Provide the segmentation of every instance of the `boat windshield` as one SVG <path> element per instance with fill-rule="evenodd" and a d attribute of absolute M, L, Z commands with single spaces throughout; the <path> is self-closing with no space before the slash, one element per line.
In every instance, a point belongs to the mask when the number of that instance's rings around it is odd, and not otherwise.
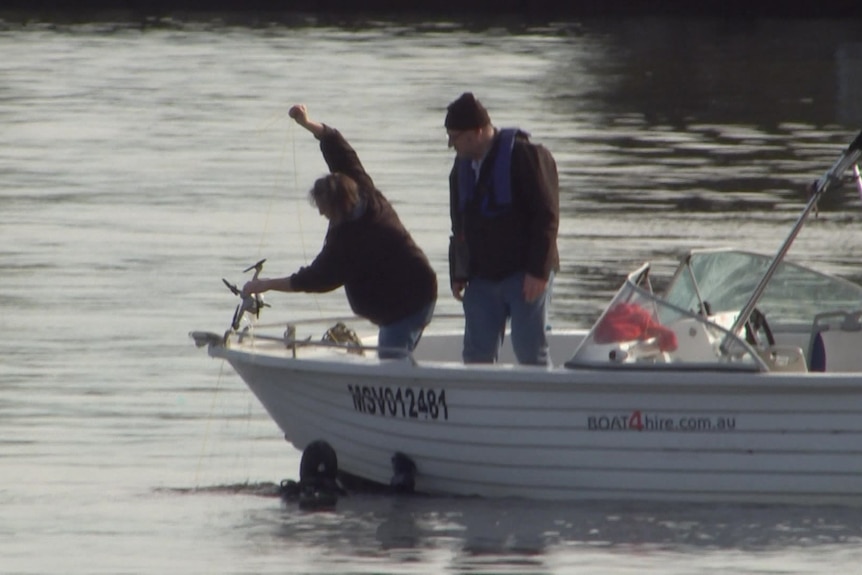
<path fill-rule="evenodd" d="M 665 293 L 664 300 L 676 307 L 707 315 L 737 312 L 745 306 L 758 283 L 769 266 L 772 258 L 764 255 L 736 250 L 694 250 L 684 257 Z M 842 278 L 827 275 L 799 265 L 785 261 L 780 263 L 755 305 L 772 323 L 813 323 L 815 315 L 862 307 L 862 287 Z"/>
<path fill-rule="evenodd" d="M 645 264 L 630 275 L 575 352 L 567 367 L 631 367 L 656 369 L 720 367 L 723 369 L 765 371 L 769 369 L 754 349 L 747 343 L 728 331 L 736 318 L 736 313 L 703 314 L 689 304 L 681 306 L 658 297 L 653 291 L 649 278 L 649 265 Z"/>

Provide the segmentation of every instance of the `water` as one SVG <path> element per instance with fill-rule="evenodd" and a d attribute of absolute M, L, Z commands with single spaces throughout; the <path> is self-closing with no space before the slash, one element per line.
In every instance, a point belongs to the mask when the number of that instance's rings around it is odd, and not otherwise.
<path fill-rule="evenodd" d="M 233 372 L 191 345 L 188 331 L 226 329 L 235 301 L 220 280 L 243 281 L 242 269 L 266 256 L 268 274 L 287 274 L 317 254 L 326 224 L 304 198 L 308 185 L 326 170 L 313 139 L 286 119 L 290 103 L 306 102 L 313 117 L 341 128 L 427 253 L 445 286 L 448 227 L 446 178 L 451 161 L 442 124 L 446 104 L 466 89 L 478 93 L 498 126 L 520 125 L 555 152 L 562 184 L 561 272 L 556 283 L 554 325 L 589 325 L 626 272 L 646 260 L 665 273 L 685 249 L 719 244 L 775 251 L 801 210 L 805 185 L 828 168 L 862 125 L 862 49 L 855 22 L 820 21 L 616 20 L 534 24 L 429 22 L 407 19 L 318 25 L 311 21 L 248 26 L 201 22 L 56 24 L 10 23 L 0 26 L 0 311 L 4 326 L 0 349 L 0 572 L 5 574 L 272 573 L 853 573 L 862 559 L 862 530 L 856 509 L 693 505 L 555 504 L 465 499 L 356 496 L 340 501 L 336 513 L 304 513 L 273 497 L 278 481 L 297 476 L 299 458 Z M 791 258 L 860 280 L 862 199 L 850 188 L 826 199 L 791 251 Z M 332 316 L 347 310 L 342 291 L 320 296 L 272 295 L 271 318 Z M 455 314 L 459 309 L 444 288 L 437 310 Z"/>

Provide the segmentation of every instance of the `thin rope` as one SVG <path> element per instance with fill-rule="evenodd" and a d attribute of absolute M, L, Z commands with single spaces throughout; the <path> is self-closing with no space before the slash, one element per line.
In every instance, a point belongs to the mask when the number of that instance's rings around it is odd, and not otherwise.
<path fill-rule="evenodd" d="M 217 401 L 224 377 L 226 360 L 222 360 L 219 370 L 215 389 L 206 422 L 206 426 L 195 473 L 194 482 L 196 489 L 200 489 L 200 477 L 203 460 L 207 453 L 207 447 L 211 437 L 211 428 Z M 259 259 L 262 255 L 264 241 L 268 233 L 270 218 L 278 188 L 278 178 L 269 196 L 268 206 L 264 214 L 264 222 L 259 239 L 257 255 Z M 287 111 L 277 115 L 270 121 L 258 128 L 257 132 L 263 132 L 275 125 L 287 115 Z M 246 433 L 250 436 L 251 414 L 251 404 L 252 398 L 248 396 L 246 410 L 247 414 L 246 421 Z M 282 149 L 280 164 L 284 165 L 286 145 Z M 294 147 L 294 181 L 296 186 L 296 173 L 295 144 Z M 288 129 L 292 132 L 290 124 Z"/>
<path fill-rule="evenodd" d="M 299 200 L 305 196 L 300 192 L 296 146 L 296 129 L 293 122 L 288 122 L 289 141 L 292 153 L 294 194 L 297 207 L 295 211 L 301 251 L 304 262 L 307 266 L 309 260 L 306 242 L 306 236 L 303 224 L 302 215 L 304 206 L 299 206 Z M 206 422 L 206 426 L 200 454 L 196 468 L 194 482 L 196 489 L 200 489 L 200 475 L 203 462 L 211 435 L 211 426 L 225 371 L 226 360 L 222 360 L 220 367 L 212 402 Z M 271 191 L 258 244 L 257 255 L 259 259 L 263 254 L 264 241 L 268 234 L 272 211 L 280 186 L 278 177 Z M 249 394 L 246 410 L 246 433 L 251 434 L 252 404 L 253 395 Z M 265 131 L 278 123 L 289 114 L 285 112 L 275 116 L 261 127 L 259 131 Z M 288 147 L 288 139 L 284 139 L 279 164 L 284 166 Z M 323 312 L 317 294 L 309 294 L 315 303 L 319 316 L 323 318 Z M 252 454 L 246 453 L 247 460 Z M 252 319 L 253 327 L 257 323 Z M 254 448 L 254 441 L 250 447 Z"/>
<path fill-rule="evenodd" d="M 296 146 L 296 129 L 295 122 L 288 120 L 288 126 L 287 130 L 289 137 L 284 140 L 279 161 L 279 165 L 284 165 L 288 141 L 290 143 L 292 155 L 294 200 L 297 207 L 295 211 L 300 247 L 304 265 L 308 265 L 309 259 L 305 231 L 303 225 L 302 215 L 304 207 L 299 205 L 300 199 L 305 197 L 301 192 L 298 176 L 298 168 Z M 270 195 L 268 207 L 265 214 L 265 224 L 259 240 L 257 258 L 262 257 L 264 240 L 268 232 L 270 217 L 279 186 L 277 181 Z M 276 125 L 283 119 L 288 116 L 288 112 L 284 112 L 277 115 L 270 121 L 263 126 L 263 130 L 268 129 Z M 306 295 L 311 296 L 319 315 L 323 315 L 318 294 L 311 293 Z"/>
<path fill-rule="evenodd" d="M 262 255 L 264 241 L 268 233 L 271 214 L 279 186 L 279 181 L 277 177 L 269 195 L 269 199 L 267 208 L 264 214 L 264 224 L 259 238 L 257 256 L 259 259 Z M 287 114 L 287 111 L 274 116 L 272 120 L 264 125 L 259 131 L 263 132 L 278 124 Z M 284 164 L 285 150 L 283 146 L 279 162 L 280 166 Z M 295 162 L 295 152 L 294 154 L 294 164 Z"/>
<path fill-rule="evenodd" d="M 209 413 L 206 419 L 206 426 L 202 443 L 201 450 L 196 468 L 194 481 L 195 489 L 200 489 L 200 475 L 202 464 L 206 451 L 210 436 L 210 430 L 217 398 L 220 390 L 224 372 L 224 366 L 227 360 L 222 360 L 219 368 L 219 372 L 216 383 L 216 387 L 213 393 L 213 398 L 210 407 Z"/>
<path fill-rule="evenodd" d="M 295 200 L 298 205 L 299 198 L 304 197 L 300 192 L 298 177 L 298 171 L 296 147 L 296 129 L 291 121 L 289 129 L 293 152 L 293 168 L 294 184 Z M 302 209 L 298 208 L 296 212 L 297 226 L 299 231 L 300 243 L 304 264 L 308 266 L 309 260 L 307 253 L 306 236 L 302 223 Z M 323 313 L 318 296 L 313 294 L 308 294 L 314 302 L 320 317 Z"/>

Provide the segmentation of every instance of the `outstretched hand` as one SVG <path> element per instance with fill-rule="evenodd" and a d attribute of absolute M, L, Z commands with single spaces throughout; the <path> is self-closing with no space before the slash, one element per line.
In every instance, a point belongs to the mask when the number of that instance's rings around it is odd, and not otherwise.
<path fill-rule="evenodd" d="M 241 291 L 241 297 L 247 297 L 251 295 L 261 293 L 268 290 L 265 289 L 265 280 L 259 279 L 254 279 L 248 281 L 243 287 Z"/>
<path fill-rule="evenodd" d="M 302 104 L 294 104 L 289 111 L 289 116 L 295 120 L 298 124 L 313 134 L 316 138 L 320 138 L 324 132 L 324 126 L 320 123 L 309 119 L 306 105 Z"/>
<path fill-rule="evenodd" d="M 295 104 L 290 108 L 289 112 L 289 116 L 295 120 L 299 125 L 305 126 L 308 122 L 308 113 L 306 105 L 302 104 Z"/>

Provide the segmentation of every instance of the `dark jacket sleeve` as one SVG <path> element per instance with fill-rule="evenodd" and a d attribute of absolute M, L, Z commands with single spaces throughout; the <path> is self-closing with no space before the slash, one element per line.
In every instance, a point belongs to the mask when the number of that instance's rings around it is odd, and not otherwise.
<path fill-rule="evenodd" d="M 518 180 L 512 188 L 527 191 L 524 198 L 528 214 L 528 233 L 530 238 L 526 264 L 526 272 L 536 277 L 548 279 L 550 272 L 559 270 L 559 257 L 556 245 L 559 223 L 559 187 L 557 167 L 554 158 L 546 148 L 537 144 L 515 145 L 513 152 L 513 174 Z"/>
<path fill-rule="evenodd" d="M 341 173 L 347 175 L 356 181 L 360 188 L 373 188 L 374 184 L 361 163 L 356 152 L 339 131 L 324 124 L 324 132 L 320 139 L 320 145 L 321 151 L 331 173 Z"/>
<path fill-rule="evenodd" d="M 456 161 L 450 173 L 449 183 L 450 187 L 450 202 L 451 232 L 449 247 L 449 262 L 450 284 L 456 281 L 466 281 L 470 276 L 468 248 L 463 226 L 463 214 L 459 211 L 458 170 Z"/>
<path fill-rule="evenodd" d="M 344 271 L 346 267 L 343 261 L 342 251 L 339 247 L 341 243 L 338 239 L 338 233 L 331 230 L 327 233 L 323 248 L 310 265 L 301 268 L 289 278 L 295 291 L 320 293 L 334 290 L 343 285 L 345 281 Z"/>

